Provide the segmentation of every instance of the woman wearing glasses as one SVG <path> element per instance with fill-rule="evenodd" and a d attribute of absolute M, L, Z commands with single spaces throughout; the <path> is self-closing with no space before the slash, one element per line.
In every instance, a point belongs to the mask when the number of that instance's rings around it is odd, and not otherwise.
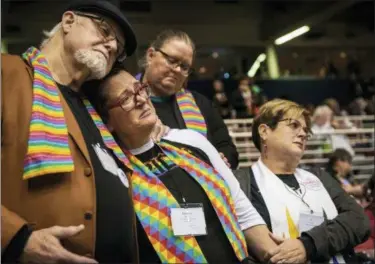
<path fill-rule="evenodd" d="M 261 153 L 260 159 L 250 168 L 251 180 L 251 201 L 261 215 L 271 231 L 273 239 L 281 245 L 272 253 L 271 262 L 300 263 L 308 261 L 316 262 L 333 261 L 333 263 L 343 263 L 349 259 L 354 247 L 364 241 L 369 233 L 369 223 L 363 211 L 352 197 L 348 196 L 341 188 L 339 184 L 327 174 L 313 173 L 297 168 L 303 155 L 310 132 L 311 124 L 309 113 L 296 103 L 285 100 L 276 99 L 269 102 L 261 107 L 258 115 L 254 120 L 252 133 L 253 142 Z"/>
<path fill-rule="evenodd" d="M 205 136 L 216 148 L 220 152 L 226 157 L 232 168 L 236 168 L 238 164 L 238 154 L 225 125 L 217 109 L 214 109 L 210 101 L 202 95 L 184 89 L 184 85 L 187 81 L 187 78 L 192 71 L 192 65 L 195 52 L 195 45 L 189 36 L 185 32 L 179 31 L 167 30 L 160 33 L 147 50 L 145 57 L 141 60 L 140 65 L 143 71 L 142 82 L 147 82 L 151 87 L 151 99 L 158 115 L 162 122 L 171 128 L 186 128 L 195 130 Z"/>
<path fill-rule="evenodd" d="M 269 251 L 277 246 L 268 235 L 268 230 L 263 221 L 241 189 L 231 170 L 227 167 L 215 148 L 200 133 L 187 129 L 173 129 L 158 143 L 152 141 L 150 135 L 157 118 L 155 111 L 149 99 L 149 88 L 147 84 L 142 84 L 127 72 L 121 70 L 112 72 L 100 86 L 100 97 L 92 100 L 99 103 L 96 107 L 107 124 L 108 129 L 112 132 L 126 157 L 122 159 L 129 170 L 128 178 L 124 175 L 119 175 L 124 185 L 132 187 L 133 202 L 137 217 L 139 254 L 141 263 L 247 263 L 248 247 L 260 260 L 265 261 Z"/>

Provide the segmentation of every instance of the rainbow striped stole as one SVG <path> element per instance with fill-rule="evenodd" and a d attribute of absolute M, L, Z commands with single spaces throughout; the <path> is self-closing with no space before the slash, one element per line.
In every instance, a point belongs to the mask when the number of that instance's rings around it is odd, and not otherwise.
<path fill-rule="evenodd" d="M 144 229 L 152 245 L 159 257 L 162 263 L 207 263 L 205 258 L 194 236 L 174 236 L 172 230 L 170 216 L 170 208 L 176 208 L 180 206 L 169 191 L 153 172 L 146 167 L 142 162 L 129 152 L 125 151 L 131 163 L 131 168 L 133 172 L 131 177 L 134 208 L 138 218 Z"/>
<path fill-rule="evenodd" d="M 123 152 L 114 139 L 112 135 L 104 124 L 101 118 L 89 101 L 89 100 L 85 98 L 84 97 L 83 102 L 92 119 L 97 127 L 100 133 L 107 148 L 112 149 L 115 154 L 119 160 L 123 162 L 125 166 L 129 166 L 129 161 L 128 159 Z"/>
<path fill-rule="evenodd" d="M 133 188 L 133 200 L 136 213 L 149 239 L 160 259 L 164 263 L 203 263 L 207 262 L 194 236 L 174 236 L 171 225 L 170 214 L 170 208 L 180 207 L 178 203 L 173 196 L 157 176 L 132 154 L 126 150 L 126 153 L 130 161 L 133 172 L 131 177 Z M 185 150 L 179 149 L 165 142 L 161 142 L 160 144 L 168 158 L 177 165 L 189 173 L 202 187 L 210 200 L 217 214 L 229 241 L 239 261 L 245 259 L 248 255 L 244 236 L 239 226 L 235 213 L 233 202 L 231 198 L 229 188 L 226 183 L 218 173 L 210 166 L 204 162 L 196 158 Z"/>
<path fill-rule="evenodd" d="M 47 62 L 44 56 L 39 50 L 34 47 L 30 47 L 22 56 L 33 69 L 33 93 L 32 112 L 29 133 L 28 147 L 24 162 L 24 170 L 23 179 L 27 179 L 46 174 L 70 172 L 74 171 L 74 166 L 68 142 L 68 132 L 61 102 L 57 87 L 48 68 Z"/>
<path fill-rule="evenodd" d="M 187 128 L 190 129 L 194 130 L 200 133 L 206 137 L 207 137 L 207 128 L 205 120 L 201 113 L 200 109 L 199 109 L 191 92 L 188 91 L 184 89 L 181 89 L 180 91 L 176 93 L 177 103 Z"/>
<path fill-rule="evenodd" d="M 223 228 L 230 243 L 239 261 L 244 260 L 248 255 L 246 241 L 242 231 L 239 226 L 237 216 L 236 218 L 234 203 L 230 192 L 229 187 L 225 181 L 213 167 L 186 151 L 165 142 L 161 142 L 160 144 L 164 149 L 165 153 L 175 164 L 183 169 L 187 172 L 201 185 L 211 202 L 221 223 Z"/>

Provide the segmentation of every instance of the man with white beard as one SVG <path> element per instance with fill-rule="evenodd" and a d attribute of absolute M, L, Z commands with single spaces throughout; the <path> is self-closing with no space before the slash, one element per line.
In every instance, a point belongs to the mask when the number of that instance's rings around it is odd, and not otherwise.
<path fill-rule="evenodd" d="M 21 57 L 12 55 L 2 55 L 1 147 L 1 198 L 2 202 L 1 219 L 1 245 L 3 262 L 63 263 L 82 263 L 111 262 L 124 263 L 137 262 L 137 247 L 134 237 L 134 213 L 126 173 L 128 169 L 123 164 L 125 157 L 91 105 L 82 95 L 80 88 L 85 81 L 101 79 L 107 75 L 116 61 L 121 62 L 135 51 L 137 43 L 132 27 L 119 9 L 106 1 L 86 0 L 77 1 L 70 5 L 62 15 L 62 19 L 46 36 L 39 49 L 31 47 Z"/>

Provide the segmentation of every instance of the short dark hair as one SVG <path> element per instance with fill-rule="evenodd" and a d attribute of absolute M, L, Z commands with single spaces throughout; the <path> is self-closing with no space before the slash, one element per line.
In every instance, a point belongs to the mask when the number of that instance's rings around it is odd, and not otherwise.
<path fill-rule="evenodd" d="M 345 161 L 351 163 L 353 158 L 351 154 L 345 149 L 341 148 L 337 148 L 339 149 L 336 149 L 330 154 L 328 163 L 328 167 L 333 168 L 333 167 L 337 161 Z"/>

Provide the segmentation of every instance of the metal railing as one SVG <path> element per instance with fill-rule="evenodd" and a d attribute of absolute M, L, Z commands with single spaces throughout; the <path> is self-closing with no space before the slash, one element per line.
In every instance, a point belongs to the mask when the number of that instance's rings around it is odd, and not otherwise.
<path fill-rule="evenodd" d="M 347 120 L 352 121 L 371 121 L 375 122 L 375 117 L 372 115 L 352 115 L 350 116 L 336 116 L 335 115 L 334 120 L 339 121 Z M 233 125 L 237 125 L 241 124 L 246 125 L 252 125 L 253 121 L 253 118 L 248 118 L 246 119 L 224 119 L 224 123 L 228 126 Z"/>

